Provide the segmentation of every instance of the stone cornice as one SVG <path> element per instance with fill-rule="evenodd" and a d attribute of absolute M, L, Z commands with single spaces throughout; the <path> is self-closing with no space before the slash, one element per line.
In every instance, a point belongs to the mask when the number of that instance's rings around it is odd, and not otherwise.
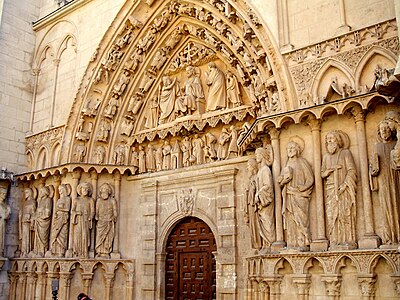
<path fill-rule="evenodd" d="M 50 25 L 74 11 L 87 4 L 93 0 L 75 0 L 63 6 L 45 16 L 33 23 L 33 29 L 34 31 L 38 31 L 45 27 Z"/>

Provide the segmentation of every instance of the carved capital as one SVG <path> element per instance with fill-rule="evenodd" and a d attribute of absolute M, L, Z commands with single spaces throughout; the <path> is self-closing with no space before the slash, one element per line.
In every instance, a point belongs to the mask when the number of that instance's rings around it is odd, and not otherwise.
<path fill-rule="evenodd" d="M 53 62 L 54 66 L 57 67 L 59 66 L 61 59 L 54 59 Z"/>
<path fill-rule="evenodd" d="M 108 287 L 112 287 L 114 282 L 115 276 L 115 274 L 113 273 L 105 273 L 104 275 L 105 281 L 105 285 Z"/>
<path fill-rule="evenodd" d="M 361 291 L 362 296 L 373 297 L 375 294 L 376 289 L 375 285 L 376 279 L 374 275 L 367 275 L 365 276 L 359 276 L 358 279 L 359 284 Z"/>
<path fill-rule="evenodd" d="M 322 281 L 325 283 L 325 288 L 328 296 L 332 297 L 336 297 L 340 296 L 341 280 L 341 275 L 333 275 L 329 276 L 323 276 L 321 280 Z"/>
<path fill-rule="evenodd" d="M 394 288 L 398 296 L 399 295 L 400 297 L 400 276 L 392 276 L 393 281 L 394 285 Z"/>
<path fill-rule="evenodd" d="M 60 283 L 61 287 L 70 287 L 71 281 L 71 280 L 73 277 L 73 275 L 71 273 L 67 272 L 65 273 L 60 273 Z"/>
<path fill-rule="evenodd" d="M 261 292 L 265 293 L 269 291 L 269 287 L 268 283 L 264 281 L 260 281 L 259 284 L 259 288 Z"/>
<path fill-rule="evenodd" d="M 365 114 L 362 108 L 358 106 L 356 106 L 351 109 L 351 114 L 352 114 L 354 118 L 356 123 L 360 122 L 364 122 L 365 120 Z"/>
<path fill-rule="evenodd" d="M 40 74 L 41 70 L 40 68 L 33 68 L 32 71 L 32 75 L 37 76 L 41 75 Z"/>
<path fill-rule="evenodd" d="M 77 169 L 72 172 L 72 177 L 73 179 L 77 179 L 79 180 L 81 176 L 82 172 L 82 171 L 81 169 Z"/>
<path fill-rule="evenodd" d="M 268 132 L 270 136 L 271 140 L 275 140 L 279 138 L 280 131 L 276 128 L 274 127 L 270 127 L 268 130 Z"/>
<path fill-rule="evenodd" d="M 297 287 L 298 295 L 302 295 L 305 296 L 309 294 L 309 292 L 311 285 L 311 280 L 310 276 L 306 275 L 302 275 L 296 276 L 298 275 L 293 275 L 292 280 L 293 278 L 293 282 L 296 286 Z"/>
<path fill-rule="evenodd" d="M 307 119 L 307 123 L 310 127 L 312 132 L 313 131 L 320 131 L 321 129 L 321 121 L 322 120 L 313 118 L 308 120 Z"/>

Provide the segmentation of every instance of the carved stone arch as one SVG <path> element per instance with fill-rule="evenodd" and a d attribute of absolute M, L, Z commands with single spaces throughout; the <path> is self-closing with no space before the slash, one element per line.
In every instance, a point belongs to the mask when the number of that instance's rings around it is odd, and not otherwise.
<path fill-rule="evenodd" d="M 47 147 L 44 146 L 40 148 L 37 155 L 37 158 L 35 166 L 36 169 L 44 169 L 48 167 L 49 165 L 49 153 Z"/>
<path fill-rule="evenodd" d="M 359 263 L 356 261 L 358 260 L 351 255 L 344 254 L 346 255 L 341 255 L 336 258 L 334 265 L 334 269 L 336 274 L 339 274 L 341 268 L 345 267 L 345 260 L 346 258 L 350 260 L 352 265 L 356 268 L 357 272 L 361 272 L 361 268 Z"/>
<path fill-rule="evenodd" d="M 33 69 L 41 69 L 43 61 L 50 57 L 50 58 L 54 58 L 55 56 L 55 49 L 50 45 L 46 45 L 46 46 L 39 50 L 36 57 L 33 61 L 34 61 Z"/>
<path fill-rule="evenodd" d="M 290 259 L 285 258 L 281 258 L 281 259 L 277 261 L 274 267 L 274 274 L 278 274 L 280 269 L 283 269 L 284 267 L 285 262 L 287 262 L 289 265 L 293 273 L 295 269 L 295 267 L 293 263 Z"/>
<path fill-rule="evenodd" d="M 371 274 L 375 273 L 375 269 L 380 258 L 384 259 L 387 264 L 389 265 L 392 270 L 393 274 L 395 274 L 398 272 L 399 268 L 399 267 L 391 258 L 386 255 L 382 253 L 383 254 L 378 254 L 371 258 L 369 264 L 368 263 L 368 268 L 367 270 L 369 274 Z"/>
<path fill-rule="evenodd" d="M 318 257 L 311 257 L 305 261 L 302 267 L 302 274 L 309 274 L 309 269 L 313 267 L 315 261 L 316 262 L 322 267 L 322 268 L 325 274 L 327 273 L 327 270 L 325 265 L 323 261 Z"/>
<path fill-rule="evenodd" d="M 68 121 L 68 125 L 65 132 L 64 140 L 74 140 L 81 110 L 89 97 L 99 97 L 101 104 L 97 115 L 92 120 L 94 129 L 90 137 L 90 141 L 86 144 L 88 153 L 92 153 L 94 148 L 98 143 L 96 139 L 96 133 L 102 121 L 101 113 L 105 108 L 114 84 L 118 81 L 124 70 L 124 64 L 132 53 L 140 39 L 144 37 L 149 30 L 149 26 L 159 17 L 159 13 L 173 3 L 172 1 L 159 1 L 149 8 L 142 2 L 130 3 L 125 4 L 116 18 L 111 29 L 106 34 L 94 60 L 89 66 L 83 82 L 90 81 L 86 89 L 79 90 Z M 210 28 L 210 32 L 214 32 L 216 38 L 220 37 L 215 28 L 211 29 L 209 22 L 201 23 L 199 19 L 194 17 L 194 7 L 202 7 L 222 19 L 232 32 L 236 32 L 236 38 L 242 41 L 245 49 L 249 51 L 249 55 L 260 74 L 264 76 L 264 82 L 272 91 L 276 91 L 284 111 L 297 107 L 296 95 L 292 80 L 272 36 L 267 27 L 256 20 L 254 13 L 248 13 L 249 7 L 243 0 L 238 1 L 226 1 L 236 15 L 236 23 L 230 21 L 226 11 L 222 11 L 205 1 L 197 1 L 195 5 L 190 1 L 180 1 L 178 5 L 192 5 L 191 13 L 178 12 L 164 28 L 168 29 L 177 24 L 201 24 L 203 28 Z M 128 105 L 128 96 L 134 94 L 146 67 L 150 63 L 158 49 L 157 45 L 152 45 L 144 61 L 129 83 L 123 100 L 124 104 L 119 108 L 112 122 L 112 128 L 109 139 L 104 145 L 107 149 L 109 155 L 120 141 L 119 130 L 123 117 L 124 111 Z M 105 59 L 124 33 L 125 27 L 133 25 L 134 36 L 125 47 L 121 60 L 121 64 L 109 75 L 109 82 L 104 90 L 96 87 L 94 83 Z M 237 56 L 227 36 L 220 41 L 232 54 Z M 74 147 L 63 147 L 63 157 L 67 156 L 66 161 L 71 160 Z M 247 36 L 242 27 L 242 19 L 250 32 L 250 37 Z M 151 96 L 157 91 L 154 83 L 147 95 Z M 235 61 L 244 64 L 244 57 L 238 57 Z M 155 42 L 160 46 L 165 39 L 159 39 Z M 255 70 L 245 70 L 244 76 L 248 75 Z M 146 8 L 146 14 L 137 13 Z M 157 75 L 157 80 L 161 79 L 161 71 Z M 247 79 L 246 85 L 252 82 Z M 106 39 L 111 41 L 106 45 Z M 266 75 L 269 71 L 272 75 Z M 221 53 L 219 59 L 223 58 Z M 135 20 L 135 16 L 140 21 Z"/>
<path fill-rule="evenodd" d="M 350 101 L 343 105 L 344 106 L 339 107 L 339 111 L 338 114 L 342 114 L 351 113 L 351 111 L 355 108 L 359 108 L 361 111 L 367 108 L 362 104 L 364 104 L 357 101 Z"/>
<path fill-rule="evenodd" d="M 322 110 L 320 110 L 318 115 L 318 119 L 322 119 L 324 117 L 328 115 L 335 114 L 339 114 L 339 113 L 336 107 L 329 105 L 328 106 L 324 106 Z"/>
<path fill-rule="evenodd" d="M 26 152 L 27 164 L 29 169 L 33 169 L 37 166 L 35 166 L 35 162 L 36 162 L 34 153 L 30 150 L 27 150 Z"/>
<path fill-rule="evenodd" d="M 55 57 L 56 59 L 60 59 L 63 53 L 68 47 L 68 43 L 71 42 L 71 46 L 73 47 L 75 52 L 77 51 L 77 39 L 75 36 L 75 35 L 69 33 L 63 38 L 56 51 L 56 55 Z"/>
<path fill-rule="evenodd" d="M 57 142 L 52 145 L 52 147 L 50 153 L 50 162 L 51 166 L 55 166 L 59 164 L 60 162 L 60 157 L 61 145 L 59 142 Z"/>
<path fill-rule="evenodd" d="M 378 64 L 381 68 L 388 69 L 396 67 L 397 58 L 395 54 L 390 51 L 379 46 L 372 46 L 363 56 L 359 62 L 356 68 L 355 73 L 355 85 L 356 91 L 361 90 L 362 86 L 366 85 L 371 90 L 375 80 L 374 75 L 374 71 Z"/>
<path fill-rule="evenodd" d="M 313 79 L 311 84 L 310 93 L 312 98 L 315 103 L 322 103 L 324 102 L 323 98 L 325 98 L 329 91 L 332 84 L 332 78 L 334 79 L 337 78 L 337 84 L 339 85 L 339 89 L 342 89 L 341 85 L 346 84 L 350 85 L 354 90 L 355 84 L 354 77 L 351 70 L 347 66 L 341 62 L 334 59 L 329 59 L 322 65 Z M 330 78 L 325 78 L 328 76 L 333 76 Z"/>
<path fill-rule="evenodd" d="M 179 213 L 174 213 L 167 218 L 162 227 L 160 231 L 157 248 L 158 253 L 164 252 L 168 238 L 172 231 L 179 222 L 180 222 L 187 217 Z M 195 217 L 203 221 L 211 230 L 214 236 L 217 245 L 219 245 L 219 241 L 217 232 L 217 227 L 211 219 L 205 214 L 198 210 L 194 208 L 191 217 Z"/>

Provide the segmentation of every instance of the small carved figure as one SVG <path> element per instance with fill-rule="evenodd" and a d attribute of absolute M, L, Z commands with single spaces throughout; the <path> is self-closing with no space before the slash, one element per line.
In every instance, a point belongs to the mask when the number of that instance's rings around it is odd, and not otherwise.
<path fill-rule="evenodd" d="M 165 170 L 169 170 L 171 167 L 171 151 L 172 149 L 170 144 L 168 140 L 166 140 L 165 142 L 164 140 L 164 145 L 162 148 L 163 160 L 162 165 L 162 169 Z"/>
<path fill-rule="evenodd" d="M 226 86 L 225 77 L 222 71 L 216 66 L 215 62 L 210 62 L 208 65 L 209 69 L 209 73 L 207 72 L 205 73 L 207 80 L 207 85 L 210 85 L 206 106 L 206 111 L 213 111 L 222 108 L 226 108 Z"/>
<path fill-rule="evenodd" d="M 206 139 L 205 152 L 205 156 L 211 161 L 215 161 L 213 160 L 217 159 L 217 153 L 215 147 L 216 142 L 217 144 L 217 139 L 211 132 L 207 132 L 205 137 Z"/>
<path fill-rule="evenodd" d="M 187 78 L 185 85 L 185 104 L 189 112 L 189 113 L 197 110 L 198 113 L 204 113 L 203 109 L 204 99 L 205 98 L 203 89 L 199 75 L 195 67 L 189 66 L 186 68 Z"/>
<path fill-rule="evenodd" d="M 117 165 L 124 165 L 128 157 L 127 157 L 128 155 L 129 147 L 126 142 L 127 141 L 123 141 L 115 147 L 113 155 L 113 163 Z"/>
<path fill-rule="evenodd" d="M 96 210 L 95 217 L 97 221 L 96 228 L 96 257 L 109 258 L 113 248 L 113 243 L 115 235 L 115 225 L 118 216 L 116 199 L 112 196 L 113 190 L 110 184 L 105 183 L 100 186 L 99 191 L 99 196 L 96 203 Z"/>
<path fill-rule="evenodd" d="M 260 233 L 262 240 L 262 249 L 267 250 L 275 240 L 275 226 L 274 203 L 274 191 L 273 187 L 274 185 L 270 168 L 268 164 L 272 159 L 270 156 L 270 152 L 265 148 L 257 148 L 255 152 L 256 161 L 259 165 L 256 180 L 256 189 L 255 200 L 257 207 Z"/>
<path fill-rule="evenodd" d="M 256 199 L 257 185 L 257 181 L 258 165 L 257 161 L 253 158 L 249 158 L 247 164 L 247 168 L 249 175 L 249 182 L 246 191 L 245 195 L 246 199 L 244 207 L 245 207 L 245 222 L 249 225 L 251 236 L 251 247 L 254 249 L 260 250 L 262 246 L 262 241 L 260 231 L 260 222 L 258 208 L 258 199 Z"/>
<path fill-rule="evenodd" d="M 160 109 L 160 113 L 159 123 L 162 124 L 172 122 L 175 118 L 175 104 L 177 96 L 179 92 L 179 87 L 176 81 L 176 78 L 172 79 L 168 76 L 163 76 L 162 81 L 162 85 L 160 86 L 159 101 Z"/>
<path fill-rule="evenodd" d="M 152 172 L 156 171 L 155 151 L 154 147 L 152 144 L 148 144 L 146 158 L 146 162 L 147 170 L 148 172 Z"/>
<path fill-rule="evenodd" d="M 241 95 L 238 82 L 236 76 L 228 70 L 226 77 L 227 96 L 228 106 L 230 103 L 233 108 L 238 107 L 242 104 L 241 101 Z"/>
<path fill-rule="evenodd" d="M 24 191 L 24 195 L 25 199 L 24 204 L 19 216 L 19 223 L 20 227 L 19 229 L 20 235 L 19 237 L 21 241 L 21 257 L 27 257 L 29 253 L 33 250 L 34 232 L 34 218 L 36 210 L 37 205 L 36 204 L 36 188 L 26 188 Z"/>
<path fill-rule="evenodd" d="M 138 161 L 139 159 L 139 173 L 145 173 L 147 171 L 146 166 L 146 153 L 143 146 L 141 144 L 139 147 Z"/>
<path fill-rule="evenodd" d="M 92 97 L 93 96 L 89 96 L 86 101 L 85 104 L 84 108 L 82 109 L 82 113 L 86 116 L 93 117 L 97 115 L 97 111 L 101 103 L 101 101 L 98 97 L 95 101 Z"/>
<path fill-rule="evenodd" d="M 224 160 L 227 156 L 228 147 L 228 143 L 230 139 L 230 135 L 227 129 L 224 127 L 222 130 L 217 142 L 218 142 L 217 157 L 218 160 Z"/>
<path fill-rule="evenodd" d="M 186 167 L 190 166 L 191 150 L 191 144 L 190 137 L 186 136 L 183 140 L 181 144 L 183 166 Z"/>
<path fill-rule="evenodd" d="M 278 183 L 283 187 L 282 194 L 283 201 L 282 212 L 284 220 L 284 227 L 286 235 L 286 239 L 288 248 L 295 248 L 302 251 L 309 250 L 310 241 L 309 218 L 309 205 L 314 182 L 314 177 L 311 166 L 304 158 L 300 156 L 304 148 L 304 142 L 301 138 L 296 136 L 291 139 L 286 147 L 288 159 L 285 166 L 282 170 L 281 174 L 278 178 Z"/>
<path fill-rule="evenodd" d="M 80 143 L 75 146 L 75 151 L 74 155 L 76 163 L 77 162 L 83 162 L 85 155 L 86 157 L 86 152 L 87 152 L 85 144 L 81 143 Z"/>
<path fill-rule="evenodd" d="M 144 56 L 142 48 L 137 48 L 134 53 L 130 56 L 130 60 L 125 64 L 125 69 L 131 70 L 132 72 L 136 71 L 136 70 L 140 64 L 141 63 L 143 62 L 143 56 Z"/>
<path fill-rule="evenodd" d="M 390 155 L 396 144 L 396 132 L 391 130 L 388 120 L 382 120 L 378 126 L 378 142 L 374 146 L 373 154 L 371 160 L 370 166 L 371 186 L 372 191 L 377 191 L 379 199 L 380 206 L 382 213 L 381 217 L 382 231 L 380 235 L 383 245 L 396 244 L 400 242 L 399 214 L 400 192 L 398 187 L 400 186 L 400 171 L 393 168 L 390 159 Z"/>
<path fill-rule="evenodd" d="M 150 110 L 146 119 L 145 126 L 146 128 L 151 129 L 157 127 L 159 118 L 159 105 L 157 96 L 153 96 L 150 101 Z"/>
<path fill-rule="evenodd" d="M 53 199 L 54 191 L 48 186 L 43 186 L 39 188 L 37 209 L 36 210 L 34 224 L 35 237 L 34 244 L 34 255 L 38 257 L 43 257 L 49 248 L 50 230 L 52 213 L 53 203 Z"/>
<path fill-rule="evenodd" d="M 156 74 L 156 72 L 160 70 L 167 60 L 167 55 L 166 57 L 167 51 L 167 50 L 163 48 L 159 48 L 156 53 L 151 63 L 151 67 L 150 71 L 154 74 Z"/>
<path fill-rule="evenodd" d="M 64 257 L 65 253 L 68 248 L 69 226 L 69 219 L 71 204 L 71 196 L 70 198 L 71 190 L 71 186 L 68 184 L 61 184 L 59 187 L 59 191 L 60 197 L 57 201 L 55 207 L 54 216 L 52 225 L 51 244 L 51 253 L 53 256 Z"/>
<path fill-rule="evenodd" d="M 144 52 L 147 52 L 151 46 L 152 46 L 156 39 L 156 29 L 152 28 L 151 29 L 151 30 L 147 32 L 147 33 L 138 43 L 138 49 L 140 49 Z"/>
<path fill-rule="evenodd" d="M 232 153 L 232 156 L 237 157 L 238 155 L 239 148 L 238 145 L 238 132 L 236 128 L 232 125 L 230 128 L 230 140 L 228 148 L 228 152 L 226 158 L 229 158 Z"/>
<path fill-rule="evenodd" d="M 134 168 L 135 166 L 135 173 L 139 168 L 139 153 L 140 152 L 136 151 L 136 147 L 132 147 L 131 153 L 132 152 L 131 160 L 131 164 Z"/>
<path fill-rule="evenodd" d="M 163 149 L 161 145 L 160 148 L 159 146 L 155 152 L 155 157 L 156 171 L 161 171 L 163 168 Z"/>
<path fill-rule="evenodd" d="M 94 155 L 95 157 L 95 162 L 98 164 L 103 164 L 105 159 L 105 154 L 106 150 L 105 149 L 102 145 L 98 145 L 96 148 Z"/>
<path fill-rule="evenodd" d="M 137 115 L 143 103 L 143 97 L 139 94 L 135 94 L 137 95 L 132 96 L 129 102 L 128 109 L 127 108 L 128 115 L 125 117 L 128 117 L 132 119 L 136 119 L 131 116 L 133 116 Z"/>
<path fill-rule="evenodd" d="M 72 220 L 71 225 L 71 229 L 73 233 L 72 238 L 73 236 L 72 246 L 73 256 L 83 258 L 88 258 L 88 252 L 90 244 L 90 233 L 92 229 L 94 216 L 95 214 L 94 201 L 91 197 L 92 193 L 92 184 L 85 182 L 78 184 L 77 190 L 78 196 L 73 203 L 71 211 L 71 216 Z"/>
<path fill-rule="evenodd" d="M 126 70 L 121 74 L 121 75 L 118 81 L 114 86 L 113 91 L 114 94 L 120 96 L 123 94 L 126 89 L 126 88 L 130 81 L 130 72 Z"/>
<path fill-rule="evenodd" d="M 8 186 L 6 185 L 4 186 L 0 186 L 0 256 L 4 258 L 4 245 L 5 245 L 4 241 L 6 230 L 6 220 L 8 220 L 10 216 L 11 212 L 11 210 L 10 206 L 6 204 L 6 200 L 8 191 Z"/>
<path fill-rule="evenodd" d="M 179 208 L 181 212 L 184 216 L 188 216 L 192 214 L 194 205 L 195 195 L 194 196 L 193 191 L 190 187 L 187 191 L 182 190 L 179 199 Z"/>
<path fill-rule="evenodd" d="M 142 96 L 144 96 L 149 90 L 155 80 L 155 78 L 148 72 L 146 72 L 142 78 L 142 80 L 139 86 L 139 89 L 137 93 Z"/>
<path fill-rule="evenodd" d="M 193 138 L 192 143 L 193 149 L 192 147 L 193 155 L 193 162 L 197 163 L 198 164 L 202 164 L 205 162 L 204 147 L 205 146 L 204 143 L 203 139 L 197 134 L 195 134 Z"/>
<path fill-rule="evenodd" d="M 97 140 L 101 142 L 107 142 L 108 140 L 109 134 L 111 130 L 111 121 L 110 123 L 109 119 L 103 119 L 100 124 L 100 126 L 99 130 L 97 134 Z"/>
<path fill-rule="evenodd" d="M 132 133 L 134 126 L 134 121 L 130 120 L 129 120 L 125 118 L 122 122 L 121 125 L 121 135 L 125 135 L 129 137 Z"/>
<path fill-rule="evenodd" d="M 115 94 L 113 94 L 113 95 L 109 101 L 107 106 L 105 109 L 104 116 L 112 119 L 115 115 L 120 104 L 119 101 L 119 96 Z"/>
<path fill-rule="evenodd" d="M 355 225 L 357 177 L 356 168 L 352 154 L 348 149 L 348 136 L 343 132 L 339 130 L 335 130 L 329 132 L 326 136 L 326 148 L 327 152 L 323 157 L 321 170 L 322 178 L 325 179 L 325 197 L 327 226 L 327 230 L 330 241 L 331 248 L 341 247 L 352 248 L 356 247 Z"/>

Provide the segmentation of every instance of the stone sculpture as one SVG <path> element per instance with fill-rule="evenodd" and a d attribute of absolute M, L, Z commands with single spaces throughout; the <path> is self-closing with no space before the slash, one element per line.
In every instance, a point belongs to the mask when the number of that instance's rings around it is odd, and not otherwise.
<path fill-rule="evenodd" d="M 33 249 L 34 256 L 43 257 L 49 249 L 49 242 L 50 236 L 51 222 L 53 203 L 53 199 L 54 191 L 52 186 L 43 186 L 39 188 L 38 199 L 37 207 L 35 215 L 34 224 L 35 237 L 34 244 L 34 251 Z"/>
<path fill-rule="evenodd" d="M 5 186 L 0 186 L 0 256 L 4 258 L 4 241 L 6 230 L 6 220 L 9 219 L 11 213 L 11 209 L 9 205 L 6 204 L 6 200 L 8 191 L 8 187 L 7 185 Z"/>
<path fill-rule="evenodd" d="M 96 148 L 94 155 L 95 157 L 95 161 L 97 164 L 101 164 L 104 163 L 105 155 L 106 150 L 105 150 L 104 146 L 100 145 L 99 144 Z"/>
<path fill-rule="evenodd" d="M 172 122 L 175 118 L 175 104 L 176 100 L 179 90 L 179 86 L 177 85 L 176 78 L 172 79 L 168 76 L 163 76 L 162 81 L 162 85 L 160 88 L 159 102 L 160 108 L 160 114 L 159 123 L 162 124 Z"/>
<path fill-rule="evenodd" d="M 257 207 L 259 221 L 260 233 L 262 240 L 262 249 L 267 250 L 275 240 L 275 225 L 274 202 L 274 185 L 270 168 L 268 164 L 271 159 L 269 151 L 265 148 L 256 148 L 255 155 L 258 165 L 258 170 L 256 178 L 256 189 L 255 200 Z"/>
<path fill-rule="evenodd" d="M 183 166 L 186 167 L 190 166 L 191 150 L 191 144 L 190 137 L 186 136 L 183 140 L 180 146 L 181 147 L 182 155 Z"/>
<path fill-rule="evenodd" d="M 96 202 L 96 208 L 95 219 L 97 220 L 96 229 L 96 257 L 109 258 L 113 248 L 113 242 L 115 235 L 115 225 L 118 216 L 116 199 L 113 196 L 113 190 L 110 184 L 105 183 L 99 187 L 99 196 Z"/>
<path fill-rule="evenodd" d="M 314 183 L 314 175 L 311 166 L 304 158 L 300 156 L 304 148 L 304 141 L 298 137 L 293 137 L 286 146 L 288 159 L 286 164 L 278 178 L 279 184 L 283 187 L 282 194 L 283 202 L 282 211 L 284 222 L 284 227 L 286 235 L 287 247 L 304 251 L 309 249 L 310 241 L 309 216 L 309 205 Z"/>
<path fill-rule="evenodd" d="M 228 147 L 228 152 L 226 158 L 228 158 L 231 156 L 237 157 L 238 155 L 239 150 L 238 143 L 238 131 L 233 124 L 230 128 L 230 134 L 229 132 L 230 138 L 230 139 Z"/>
<path fill-rule="evenodd" d="M 171 151 L 172 149 L 170 144 L 168 140 L 164 141 L 164 144 L 162 148 L 163 159 L 162 164 L 162 169 L 165 170 L 169 170 L 171 167 Z"/>
<path fill-rule="evenodd" d="M 238 82 L 236 77 L 232 72 L 228 71 L 226 77 L 227 98 L 228 106 L 233 107 L 233 108 L 238 107 L 242 104 L 241 101 L 241 95 Z"/>
<path fill-rule="evenodd" d="M 226 128 L 223 128 L 219 137 L 217 141 L 218 145 L 217 152 L 217 158 L 218 160 L 222 160 L 226 158 L 227 156 L 228 148 L 229 144 L 228 143 L 230 139 L 230 134 Z"/>
<path fill-rule="evenodd" d="M 209 70 L 210 71 L 205 73 L 207 80 L 207 84 L 210 88 L 209 89 L 208 96 L 206 104 L 206 111 L 212 111 L 223 108 L 226 108 L 226 86 L 225 77 L 223 73 L 217 66 L 214 61 L 208 64 Z"/>
<path fill-rule="evenodd" d="M 84 182 L 78 185 L 77 190 L 78 196 L 73 202 L 71 213 L 72 223 L 71 225 L 73 234 L 72 249 L 74 257 L 88 258 L 88 252 L 90 244 L 90 233 L 92 229 L 93 225 L 93 220 L 95 213 L 94 202 L 91 197 L 92 193 L 92 184 Z"/>
<path fill-rule="evenodd" d="M 217 139 L 211 132 L 207 132 L 205 138 L 206 136 L 205 156 L 211 161 L 215 161 L 213 160 L 217 159 L 217 152 L 215 148 L 215 144 L 217 143 Z"/>
<path fill-rule="evenodd" d="M 148 172 L 152 172 L 156 171 L 155 153 L 155 150 L 153 145 L 152 144 L 148 144 L 146 156 L 146 167 Z"/>
<path fill-rule="evenodd" d="M 71 190 L 71 186 L 68 184 L 61 184 L 59 187 L 59 191 L 60 197 L 57 201 L 55 207 L 53 222 L 52 226 L 51 245 L 50 243 L 52 256 L 64 257 L 65 253 L 68 248 L 69 226 L 69 220 L 71 204 L 71 196 L 70 198 Z"/>
<path fill-rule="evenodd" d="M 396 132 L 391 130 L 390 125 L 388 120 L 382 120 L 378 126 L 378 141 L 374 146 L 373 154 L 371 158 L 370 168 L 371 182 L 371 187 L 372 191 L 377 191 L 379 199 L 380 206 L 382 213 L 381 217 L 382 231 L 380 235 L 383 245 L 397 244 L 400 240 L 399 215 L 399 210 L 400 192 L 398 187 L 400 186 L 400 171 L 393 168 L 390 159 L 390 155 L 396 144 Z"/>
<path fill-rule="evenodd" d="M 339 130 L 335 130 L 329 132 L 326 136 L 326 148 L 327 152 L 323 157 L 321 169 L 322 178 L 325 180 L 325 198 L 326 208 L 327 230 L 331 249 L 339 248 L 350 249 L 356 247 L 355 226 L 357 174 L 356 168 L 352 154 L 348 149 L 349 141 L 348 136 L 343 132 Z"/>
<path fill-rule="evenodd" d="M 192 161 L 197 163 L 198 164 L 202 164 L 205 162 L 204 149 L 204 142 L 202 138 L 197 134 L 195 134 L 192 141 L 193 150 L 192 151 L 193 157 Z"/>
<path fill-rule="evenodd" d="M 145 173 L 147 169 L 146 168 L 146 153 L 143 146 L 139 146 L 138 163 L 139 161 L 139 173 Z"/>
<path fill-rule="evenodd" d="M 256 197 L 257 187 L 257 181 L 258 165 L 257 161 L 253 158 L 249 158 L 247 164 L 247 168 L 249 175 L 249 182 L 246 191 L 245 195 L 246 199 L 245 206 L 245 222 L 249 225 L 251 236 L 251 248 L 259 250 L 262 246 L 262 242 L 260 232 L 260 221 L 259 217 L 257 201 Z"/>
<path fill-rule="evenodd" d="M 36 188 L 26 188 L 24 191 L 24 195 L 25 199 L 24 204 L 19 216 L 19 224 L 20 226 L 19 231 L 20 235 L 19 237 L 21 241 L 21 257 L 27 257 L 29 253 L 33 250 L 34 230 L 34 218 L 36 210 L 37 205 L 36 204 Z"/>
<path fill-rule="evenodd" d="M 187 78 L 185 85 L 185 103 L 187 107 L 188 111 L 193 112 L 191 111 L 196 111 L 200 114 L 204 112 L 204 106 L 205 98 L 203 89 L 199 75 L 195 67 L 189 66 L 186 68 Z"/>

